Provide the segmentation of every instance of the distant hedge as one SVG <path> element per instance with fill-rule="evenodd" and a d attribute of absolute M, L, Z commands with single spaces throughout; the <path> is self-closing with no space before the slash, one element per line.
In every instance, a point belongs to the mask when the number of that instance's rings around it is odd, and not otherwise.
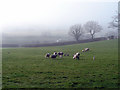
<path fill-rule="evenodd" d="M 64 42 L 60 42 L 56 43 L 58 42 L 54 43 L 42 44 L 25 44 L 20 46 L 23 47 L 39 47 L 52 46 L 57 46 L 68 45 L 80 43 L 94 42 L 96 41 L 107 40 L 107 38 L 103 37 L 99 38 L 96 38 L 92 40 L 93 39 L 89 39 L 77 41 L 72 41 Z M 19 47 L 19 45 L 17 44 L 2 44 L 2 47 Z"/>
<path fill-rule="evenodd" d="M 15 44 L 2 44 L 2 47 L 19 47 L 19 45 Z"/>
<path fill-rule="evenodd" d="M 92 39 L 81 40 L 77 42 L 78 41 L 74 41 L 64 42 L 60 42 L 56 43 L 58 42 L 54 43 L 42 44 L 26 44 L 21 46 L 24 47 L 39 47 L 52 46 L 56 46 L 69 45 L 71 44 L 84 43 L 97 41 L 106 40 L 108 39 L 104 37 L 101 38 L 96 38 L 92 40 Z"/>

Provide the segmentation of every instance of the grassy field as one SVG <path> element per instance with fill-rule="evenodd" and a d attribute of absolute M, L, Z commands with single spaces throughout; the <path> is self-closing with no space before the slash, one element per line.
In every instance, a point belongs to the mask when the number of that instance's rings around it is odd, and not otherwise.
<path fill-rule="evenodd" d="M 2 49 L 3 51 L 2 59 L 3 61 L 3 88 L 117 88 L 118 86 L 118 44 L 117 40 L 111 40 L 107 41 L 103 41 L 87 43 L 63 46 L 49 47 L 29 48 L 6 48 Z M 55 51 L 62 51 L 65 53 L 70 53 L 70 57 L 66 56 L 62 58 L 57 57 L 56 59 L 50 59 L 52 58 L 47 59 L 43 57 L 47 52 L 52 53 Z M 89 52 L 85 52 L 81 54 L 80 59 L 81 60 L 73 60 L 72 55 L 77 52 L 81 52 L 82 48 L 83 49 L 87 47 L 91 49 Z M 95 60 L 93 60 L 93 56 L 95 56 Z M 10 52 L 9 54 L 7 53 Z"/>

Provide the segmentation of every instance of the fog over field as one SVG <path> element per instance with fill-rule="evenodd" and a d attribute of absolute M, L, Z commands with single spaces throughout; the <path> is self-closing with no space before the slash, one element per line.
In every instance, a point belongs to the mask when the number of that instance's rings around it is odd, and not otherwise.
<path fill-rule="evenodd" d="M 80 0 L 26 0 L 22 0 L 18 1 L 14 0 L 8 1 L 10 0 L 5 0 L 1 2 L 0 6 L 2 14 L 0 17 L 0 25 L 1 23 L 0 29 L 2 32 L 2 38 L 3 44 L 12 44 L 10 43 L 19 44 L 25 44 L 38 43 L 36 44 L 45 43 L 59 42 L 66 41 L 72 41 L 75 39 L 69 35 L 68 36 L 68 32 L 71 26 L 75 24 L 79 24 L 84 25 L 86 22 L 91 20 L 96 21 L 102 26 L 103 30 L 95 35 L 95 37 L 101 37 L 105 36 L 108 31 L 112 31 L 112 29 L 108 28 L 109 22 L 113 21 L 112 20 L 112 17 L 117 14 L 118 8 L 118 4 L 117 0 L 97 0 L 99 1 L 89 0 L 82 1 Z M 85 39 L 90 37 L 90 36 L 85 34 L 80 37 L 80 39 Z M 117 33 L 118 32 L 114 30 L 113 32 Z"/>

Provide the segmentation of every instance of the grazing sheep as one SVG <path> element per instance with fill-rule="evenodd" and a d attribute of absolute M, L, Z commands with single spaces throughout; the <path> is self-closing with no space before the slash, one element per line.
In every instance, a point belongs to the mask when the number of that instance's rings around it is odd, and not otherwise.
<path fill-rule="evenodd" d="M 67 54 L 64 54 L 64 56 L 67 56 Z"/>
<path fill-rule="evenodd" d="M 51 55 L 51 58 L 56 58 L 58 56 L 54 55 Z"/>
<path fill-rule="evenodd" d="M 63 52 L 58 52 L 59 57 L 63 57 L 64 52 L 63 54 Z"/>
<path fill-rule="evenodd" d="M 50 53 L 47 53 L 45 56 L 45 58 L 49 58 L 50 57 Z"/>
<path fill-rule="evenodd" d="M 79 60 L 80 53 L 79 52 L 77 53 L 73 56 L 73 59 L 78 59 Z"/>
<path fill-rule="evenodd" d="M 55 52 L 52 54 L 57 56 L 57 52 L 53 51 Z"/>
<path fill-rule="evenodd" d="M 69 56 L 69 54 L 65 53 L 64 56 Z"/>
<path fill-rule="evenodd" d="M 89 49 L 89 48 L 85 48 L 85 52 L 90 50 Z"/>
<path fill-rule="evenodd" d="M 81 51 L 84 52 L 84 50 Z"/>
<path fill-rule="evenodd" d="M 79 56 L 81 54 L 79 52 L 75 54 Z"/>
<path fill-rule="evenodd" d="M 66 55 L 69 56 L 69 54 Z"/>
<path fill-rule="evenodd" d="M 73 57 L 74 60 L 76 57 L 76 53 Z"/>
<path fill-rule="evenodd" d="M 60 55 L 60 52 L 56 53 L 59 55 Z"/>

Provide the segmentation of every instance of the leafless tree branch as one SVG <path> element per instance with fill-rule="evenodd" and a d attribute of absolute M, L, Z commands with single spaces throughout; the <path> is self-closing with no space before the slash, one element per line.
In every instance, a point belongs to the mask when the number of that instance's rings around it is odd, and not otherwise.
<path fill-rule="evenodd" d="M 94 21 L 88 21 L 84 26 L 85 31 L 86 31 L 88 34 L 89 32 L 92 37 L 93 40 L 95 33 L 97 33 L 101 31 L 102 30 L 102 26 L 98 25 L 98 23 Z"/>
<path fill-rule="evenodd" d="M 79 24 L 77 24 L 70 27 L 69 35 L 70 35 L 76 39 L 76 41 L 79 41 L 80 36 L 83 34 L 83 30 L 81 25 Z"/>

